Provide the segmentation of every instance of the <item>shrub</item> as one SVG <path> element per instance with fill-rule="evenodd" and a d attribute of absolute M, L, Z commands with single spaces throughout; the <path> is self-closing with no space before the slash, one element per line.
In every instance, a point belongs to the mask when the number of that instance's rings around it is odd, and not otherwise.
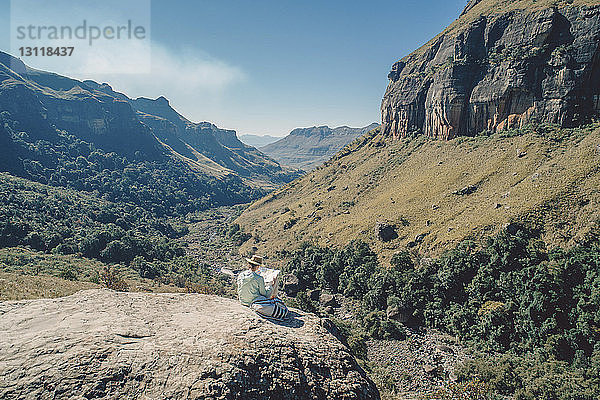
<path fill-rule="evenodd" d="M 106 265 L 99 273 L 99 283 L 105 286 L 106 288 L 119 291 L 125 291 L 129 288 L 124 278 L 122 273 L 118 267 L 110 265 Z"/>
<path fill-rule="evenodd" d="M 450 383 L 445 387 L 434 392 L 425 398 L 429 400 L 485 400 L 490 399 L 490 391 L 486 383 L 476 378 L 464 382 L 454 383 Z"/>
<path fill-rule="evenodd" d="M 76 269 L 72 266 L 65 266 L 59 273 L 59 277 L 67 280 L 74 281 L 78 280 L 78 273 Z"/>
<path fill-rule="evenodd" d="M 243 232 L 239 224 L 235 223 L 235 224 L 230 225 L 227 231 L 226 236 L 233 242 L 239 247 L 253 236 L 249 233 Z"/>
<path fill-rule="evenodd" d="M 343 265 L 343 271 L 340 276 L 338 290 L 346 296 L 358 299 L 361 299 L 369 290 L 370 277 L 378 270 L 378 261 L 377 256 L 370 248 L 367 243 L 357 240 L 350 243 L 337 254 L 334 261 L 339 264 L 338 270 L 341 270 Z"/>
<path fill-rule="evenodd" d="M 367 348 L 366 343 L 369 338 L 368 335 L 360 325 L 352 321 L 346 321 L 332 318 L 332 321 L 340 332 L 342 342 L 344 342 L 348 347 L 352 355 L 359 359 L 363 360 L 367 360 Z"/>
<path fill-rule="evenodd" d="M 600 392 L 600 384 L 597 377 L 592 378 L 594 373 L 593 369 L 599 365 L 588 364 L 583 367 L 576 367 L 566 362 L 558 360 L 542 352 L 519 356 L 507 354 L 498 356 L 484 356 L 468 361 L 457 369 L 457 375 L 460 381 L 466 382 L 476 378 L 486 383 L 491 392 L 506 396 L 512 396 L 520 400 L 548 399 L 557 400 L 588 400 L 597 399 Z"/>
<path fill-rule="evenodd" d="M 309 297 L 306 291 L 301 291 L 296 295 L 295 302 L 295 306 L 307 312 L 316 313 L 318 310 L 318 304 L 312 301 Z"/>
<path fill-rule="evenodd" d="M 298 222 L 298 218 L 291 218 L 284 223 L 283 228 L 285 230 L 287 230 L 291 228 Z"/>
<path fill-rule="evenodd" d="M 404 328 L 402 327 L 394 321 L 387 319 L 385 312 L 377 311 L 373 311 L 366 315 L 363 321 L 366 332 L 371 337 L 377 339 L 397 339 L 402 340 L 406 338 L 406 334 Z"/>

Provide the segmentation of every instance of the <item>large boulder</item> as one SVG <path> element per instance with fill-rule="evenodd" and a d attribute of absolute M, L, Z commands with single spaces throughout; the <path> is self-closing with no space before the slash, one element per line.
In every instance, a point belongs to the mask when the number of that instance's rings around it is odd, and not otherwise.
<path fill-rule="evenodd" d="M 384 242 L 390 241 L 394 239 L 398 238 L 398 233 L 397 235 L 396 229 L 393 225 L 383 222 L 378 222 L 376 226 L 377 235 L 379 239 Z"/>
<path fill-rule="evenodd" d="M 337 300 L 334 295 L 327 293 L 321 293 L 319 296 L 319 302 L 325 307 L 339 307 L 339 304 Z"/>
<path fill-rule="evenodd" d="M 65 298 L 0 303 L 0 398 L 5 399 L 238 399 L 380 399 L 377 390 L 342 344 L 322 326 L 321 320 L 314 315 L 293 313 L 295 317 L 287 323 L 275 324 L 263 319 L 234 300 L 200 294 L 150 294 L 117 292 L 106 290 L 87 290 Z"/>

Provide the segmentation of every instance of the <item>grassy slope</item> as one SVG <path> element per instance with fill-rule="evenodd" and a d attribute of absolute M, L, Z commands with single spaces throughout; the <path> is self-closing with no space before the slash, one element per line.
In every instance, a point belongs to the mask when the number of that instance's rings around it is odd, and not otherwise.
<path fill-rule="evenodd" d="M 90 282 L 75 281 L 71 281 L 47 275 L 33 276 L 24 275 L 13 273 L 0 272 L 0 301 L 21 300 L 26 300 L 42 298 L 53 298 L 67 296 L 75 293 L 81 290 L 96 288 L 101 286 Z"/>
<path fill-rule="evenodd" d="M 478 18 L 483 15 L 487 16 L 501 12 L 503 13 L 515 10 L 528 9 L 539 9 L 552 7 L 585 6 L 591 6 L 600 4 L 600 0 L 516 0 L 482 0 L 465 15 L 450 25 L 447 30 L 451 31 L 455 28 Z"/>
<path fill-rule="evenodd" d="M 238 220 L 244 229 L 255 234 L 257 239 L 246 244 L 241 250 L 248 252 L 253 245 L 261 252 L 274 255 L 276 251 L 295 248 L 300 240 L 314 239 L 323 244 L 341 245 L 357 237 L 371 242 L 384 259 L 420 234 L 428 233 L 420 249 L 430 253 L 437 253 L 468 236 L 493 233 L 499 225 L 516 218 L 546 219 L 547 238 L 552 244 L 567 245 L 587 231 L 586 224 L 600 217 L 597 211 L 598 197 L 595 188 L 600 182 L 594 163 L 598 164 L 598 151 L 593 149 L 600 133 L 594 132 L 580 144 L 576 136 L 558 146 L 532 134 L 508 139 L 499 137 L 470 139 L 461 138 L 445 143 L 423 139 L 386 143 L 380 138 L 364 141 L 366 147 L 296 181 L 275 193 L 256 202 Z M 483 0 L 434 38 L 405 58 L 410 59 L 425 51 L 442 35 L 456 35 L 477 18 L 522 9 L 599 5 L 600 0 Z M 374 240 L 376 221 L 389 221 L 404 227 L 399 230 L 400 238 L 385 245 Z M 481 181 L 483 185 L 475 194 L 462 198 L 452 196 L 450 192 Z M 521 158 L 517 157 L 516 149 L 528 149 L 528 156 Z M 296 224 L 288 230 L 283 229 L 284 222 L 297 219 Z M 530 177 L 537 172 L 540 177 L 534 181 Z M 372 146 L 376 143 L 385 143 L 384 147 Z M 496 203 L 502 204 L 502 208 L 494 209 Z M 509 197 L 501 197 L 509 191 Z"/>
<path fill-rule="evenodd" d="M 80 290 L 102 287 L 98 282 L 98 277 L 105 265 L 101 262 L 76 255 L 47 254 L 24 247 L 0 248 L 0 301 L 45 298 L 53 298 L 71 295 Z M 155 292 L 182 292 L 186 289 L 164 284 L 148 279 L 143 279 L 134 271 L 125 267 L 119 267 L 123 278 L 128 286 L 128 291 Z M 71 273 L 69 280 L 65 275 L 67 271 Z"/>
<path fill-rule="evenodd" d="M 389 142 L 377 136 L 362 138 L 350 145 L 355 149 L 345 156 L 338 156 L 324 166 L 253 204 L 238 220 L 244 229 L 259 238 L 245 244 L 242 251 L 249 251 L 251 246 L 256 246 L 259 252 L 274 256 L 278 250 L 295 248 L 301 240 L 313 239 L 322 244 L 342 245 L 357 237 L 370 242 L 385 263 L 395 251 L 403 248 L 418 235 L 427 234 L 417 249 L 424 254 L 436 254 L 466 237 L 488 236 L 510 220 L 527 219 L 545 228 L 546 239 L 554 245 L 568 246 L 587 232 L 592 223 L 600 218 L 600 129 L 590 128 L 572 131 L 560 130 L 543 135 L 531 133 L 510 137 L 459 138 L 446 142 L 421 138 Z M 376 239 L 376 224 L 379 220 L 397 224 L 399 238 L 385 244 Z M 468 185 L 478 185 L 478 189 L 470 195 L 462 196 L 451 193 Z M 284 229 L 284 224 L 291 220 L 298 220 L 291 228 Z M 548 136 L 567 136 L 552 141 Z"/>

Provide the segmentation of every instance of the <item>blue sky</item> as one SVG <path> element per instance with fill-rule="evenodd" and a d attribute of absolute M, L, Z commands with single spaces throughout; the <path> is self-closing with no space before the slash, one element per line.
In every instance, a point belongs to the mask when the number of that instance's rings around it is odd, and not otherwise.
<path fill-rule="evenodd" d="M 257 0 L 253 1 L 197 1 L 153 0 L 151 6 L 152 68 L 157 71 L 153 77 L 128 75 L 100 76 L 77 74 L 76 78 L 86 78 L 109 82 L 114 88 L 131 96 L 168 97 L 173 106 L 193 121 L 207 120 L 225 128 L 235 129 L 240 134 L 249 133 L 283 136 L 293 128 L 316 125 L 339 125 L 362 126 L 380 119 L 379 108 L 391 64 L 426 42 L 456 18 L 467 0 L 369 1 L 286 1 Z M 10 48 L 9 29 L 10 9 L 8 0 L 0 0 L 2 8 L 0 47 L 7 52 Z"/>

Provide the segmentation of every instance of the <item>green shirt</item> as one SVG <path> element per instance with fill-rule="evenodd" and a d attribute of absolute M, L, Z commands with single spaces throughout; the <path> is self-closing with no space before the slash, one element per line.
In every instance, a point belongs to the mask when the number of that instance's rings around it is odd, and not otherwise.
<path fill-rule="evenodd" d="M 238 296 L 241 303 L 247 306 L 251 305 L 256 300 L 261 297 L 270 298 L 272 290 L 272 288 L 266 289 L 263 277 L 251 270 L 246 270 L 238 274 L 237 280 Z"/>

